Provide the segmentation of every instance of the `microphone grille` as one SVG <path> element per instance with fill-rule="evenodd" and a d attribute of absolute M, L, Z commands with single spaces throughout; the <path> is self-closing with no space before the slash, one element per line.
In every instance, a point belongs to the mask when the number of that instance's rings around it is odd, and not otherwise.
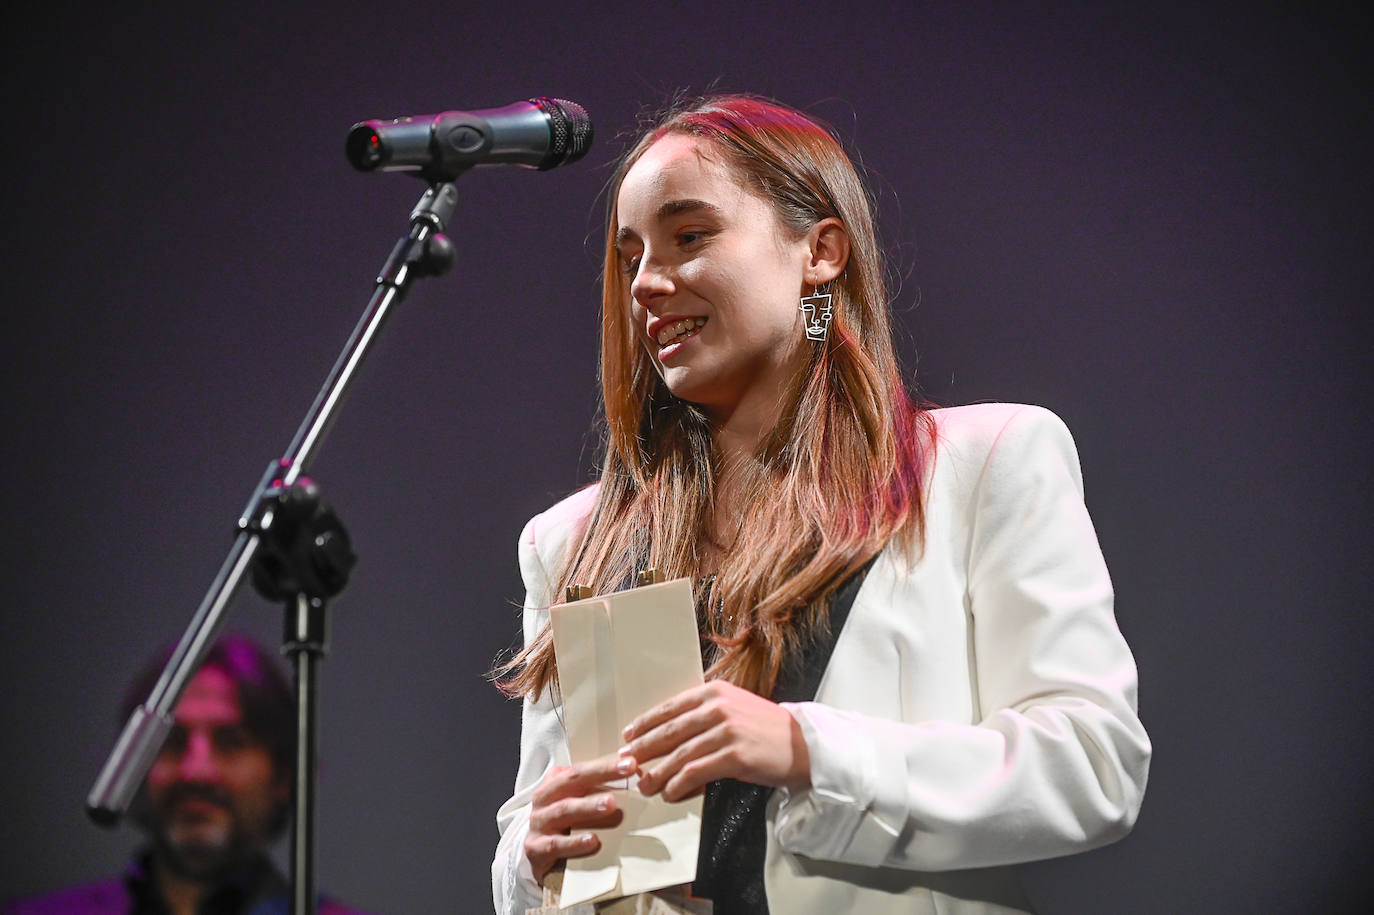
<path fill-rule="evenodd" d="M 551 133 L 551 148 L 544 164 L 540 166 L 541 170 L 576 161 L 584 156 L 592 143 L 594 130 L 590 117 L 584 108 L 576 103 L 567 100 L 544 97 L 528 99 L 548 115 Z"/>

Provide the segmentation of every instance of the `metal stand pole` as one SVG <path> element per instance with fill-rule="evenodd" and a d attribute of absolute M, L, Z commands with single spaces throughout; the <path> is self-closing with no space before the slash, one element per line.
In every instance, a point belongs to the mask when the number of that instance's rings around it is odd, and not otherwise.
<path fill-rule="evenodd" d="M 431 184 L 411 213 L 409 232 L 396 244 L 378 276 L 372 298 L 283 457 L 270 462 L 238 522 L 238 536 L 147 700 L 134 710 L 87 798 L 87 813 L 101 825 L 115 825 L 127 809 L 171 729 L 176 704 L 222 626 L 227 607 L 250 571 L 260 592 L 288 601 L 286 649 L 294 659 L 299 719 L 295 784 L 296 819 L 292 830 L 293 915 L 312 915 L 315 911 L 314 840 L 317 667 L 326 647 L 324 599 L 341 591 L 354 561 L 346 533 L 331 512 L 320 503 L 317 490 L 304 474 L 322 444 L 363 361 L 395 303 L 401 301 L 414 278 L 442 274 L 452 266 L 455 250 L 443 231 L 456 209 L 457 193 L 452 180 Z"/>
<path fill-rule="evenodd" d="M 318 723 L 318 669 L 328 649 L 328 609 L 325 600 L 300 594 L 285 607 L 284 651 L 291 656 L 296 689 L 297 717 L 296 757 L 293 796 L 294 812 L 291 833 L 291 880 L 292 884 L 291 915 L 315 915 L 317 908 L 316 872 L 317 842 L 316 770 Z"/>

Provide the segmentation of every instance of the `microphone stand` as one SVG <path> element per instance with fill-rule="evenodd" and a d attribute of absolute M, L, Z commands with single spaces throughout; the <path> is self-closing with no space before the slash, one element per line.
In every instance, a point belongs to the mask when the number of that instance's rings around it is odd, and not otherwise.
<path fill-rule="evenodd" d="M 408 233 L 398 241 L 379 274 L 368 305 L 282 458 L 270 462 L 240 517 L 235 541 L 146 701 L 132 713 L 87 798 L 86 811 L 100 825 L 117 824 L 145 778 L 172 727 L 177 701 L 222 627 L 225 612 L 250 568 L 260 592 L 286 601 L 285 650 L 293 659 L 298 720 L 291 865 L 292 915 L 312 915 L 316 912 L 314 800 L 318 663 L 327 650 L 327 599 L 342 590 L 354 561 L 346 533 L 305 474 L 337 416 L 343 400 L 394 305 L 403 299 L 414 279 L 444 274 L 453 264 L 456 250 L 443 232 L 457 207 L 456 175 L 436 175 L 410 215 Z"/>

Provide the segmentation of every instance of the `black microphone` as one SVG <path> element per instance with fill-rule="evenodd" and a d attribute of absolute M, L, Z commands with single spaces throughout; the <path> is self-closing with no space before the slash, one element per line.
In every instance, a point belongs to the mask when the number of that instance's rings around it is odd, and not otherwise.
<path fill-rule="evenodd" d="M 348 160 L 360 171 L 382 170 L 414 172 L 427 180 L 452 179 L 469 168 L 480 165 L 517 165 L 544 170 L 580 159 L 590 147 L 594 130 L 587 112 L 581 106 L 565 100 L 540 97 L 498 108 L 405 117 L 389 121 L 368 120 L 352 126 L 345 143 Z"/>

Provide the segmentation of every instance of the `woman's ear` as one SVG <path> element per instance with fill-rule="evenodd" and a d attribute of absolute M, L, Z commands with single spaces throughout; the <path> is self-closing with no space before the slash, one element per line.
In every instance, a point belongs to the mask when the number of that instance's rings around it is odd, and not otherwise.
<path fill-rule="evenodd" d="M 846 267 L 850 249 L 849 236 L 843 223 L 837 217 L 827 217 L 814 225 L 808 234 L 810 257 L 806 272 L 806 280 L 808 284 L 819 286 L 838 277 Z"/>

